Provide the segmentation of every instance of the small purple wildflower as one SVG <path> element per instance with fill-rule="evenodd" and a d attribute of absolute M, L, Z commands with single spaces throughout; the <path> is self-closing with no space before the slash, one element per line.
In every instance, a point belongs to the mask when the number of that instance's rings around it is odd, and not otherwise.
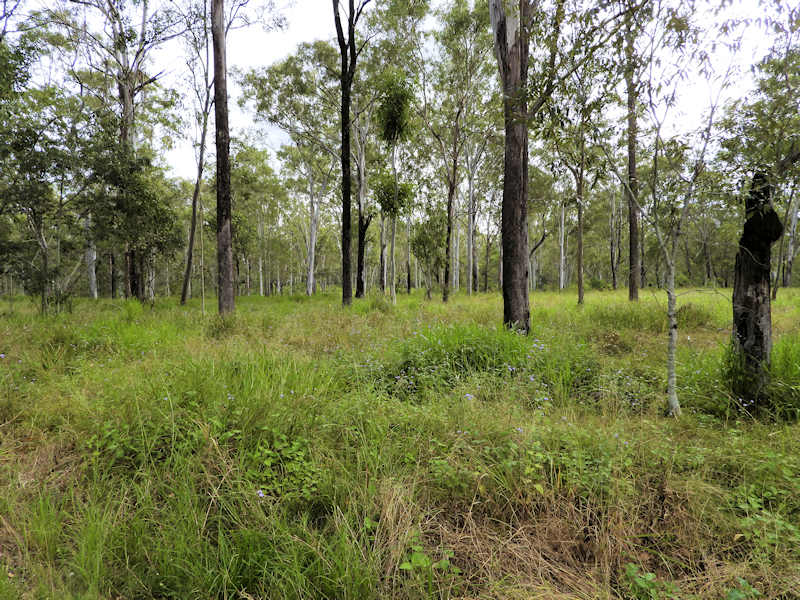
<path fill-rule="evenodd" d="M 515 430 L 516 431 L 521 434 L 523 433 L 523 428 L 519 427 L 516 427 Z"/>
<path fill-rule="evenodd" d="M 259 498 L 264 498 L 265 496 L 264 492 L 263 491 L 259 489 L 256 493 Z"/>
<path fill-rule="evenodd" d="M 474 400 L 474 396 L 472 394 L 468 393 L 466 394 L 465 394 L 464 398 L 468 400 Z"/>
<path fill-rule="evenodd" d="M 0 353 L 0 359 L 5 359 L 6 355 L 4 353 Z"/>

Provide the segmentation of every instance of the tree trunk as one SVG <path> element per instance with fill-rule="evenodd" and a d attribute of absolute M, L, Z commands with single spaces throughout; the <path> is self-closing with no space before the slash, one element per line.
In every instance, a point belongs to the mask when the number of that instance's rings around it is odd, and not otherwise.
<path fill-rule="evenodd" d="M 668 396 L 668 408 L 671 416 L 678 417 L 682 414 L 677 394 L 676 367 L 676 354 L 678 329 L 675 286 L 675 266 L 674 261 L 668 261 L 667 268 L 667 279 L 666 283 L 668 299 L 668 325 L 669 323 L 668 340 L 667 372 Z"/>
<path fill-rule="evenodd" d="M 527 26 L 519 27 L 529 22 L 532 8 L 528 2 L 521 2 L 519 19 L 507 20 L 502 1 L 490 0 L 490 8 L 496 52 L 503 90 L 505 141 L 501 237 L 501 273 L 504 309 L 504 325 L 528 334 L 530 327 L 530 317 L 528 287 L 527 204 L 528 159 L 527 84 L 528 60 L 529 55 Z"/>
<path fill-rule="evenodd" d="M 582 190 L 581 190 L 578 201 L 577 209 L 578 215 L 577 250 L 577 274 L 578 296 L 578 304 L 584 304 L 584 285 L 583 242 L 583 207 Z"/>
<path fill-rule="evenodd" d="M 782 234 L 783 226 L 771 203 L 771 190 L 766 174 L 758 172 L 754 175 L 746 204 L 746 220 L 739 243 L 739 250 L 736 257 L 733 296 L 733 343 L 739 357 L 742 370 L 740 379 L 734 382 L 734 391 L 748 404 L 755 403 L 757 409 L 765 401 L 768 382 L 768 367 L 772 348 L 771 325 L 770 274 L 771 246 Z"/>
<path fill-rule="evenodd" d="M 313 180 L 310 179 L 309 184 L 310 188 L 309 213 L 309 231 L 307 243 L 307 259 L 306 264 L 307 268 L 306 279 L 306 295 L 310 296 L 314 293 L 315 273 L 315 260 L 319 215 L 319 207 L 313 191 Z M 309 175 L 312 173 L 309 167 Z"/>
<path fill-rule="evenodd" d="M 361 209 L 359 209 L 358 222 L 357 259 L 357 265 L 356 298 L 364 298 L 366 287 L 365 277 L 366 269 L 365 255 L 366 247 L 366 234 L 371 220 L 371 216 L 365 217 Z"/>
<path fill-rule="evenodd" d="M 490 240 L 488 233 L 486 237 L 485 258 L 484 281 L 484 293 L 488 293 L 488 278 L 489 272 L 490 250 L 491 245 Z"/>
<path fill-rule="evenodd" d="M 224 21 L 224 0 L 212 0 L 212 40 L 214 52 L 214 95 L 216 131 L 217 177 L 217 246 L 218 276 L 218 309 L 220 314 L 227 314 L 233 312 L 235 306 L 234 293 L 234 271 L 232 241 L 232 216 L 230 174 L 230 143 L 228 117 L 226 48 Z"/>
<path fill-rule="evenodd" d="M 86 261 L 89 289 L 89 294 L 92 299 L 97 299 L 98 295 L 96 267 L 97 252 L 93 236 L 91 234 L 91 217 L 87 217 L 84 226 L 87 236 Z"/>
<path fill-rule="evenodd" d="M 452 234 L 454 211 L 454 203 L 457 183 L 455 179 L 457 164 L 457 157 L 454 152 L 452 171 L 448 176 L 447 216 L 447 222 L 445 246 L 445 254 L 444 279 L 442 287 L 442 298 L 444 303 L 448 302 L 451 283 L 452 239 Z"/>
<path fill-rule="evenodd" d="M 410 296 L 412 287 L 411 262 L 411 253 L 410 249 L 411 239 L 411 219 L 410 214 L 406 220 L 406 250 L 407 292 Z"/>
<path fill-rule="evenodd" d="M 609 219 L 610 245 L 610 266 L 612 283 L 612 287 L 615 291 L 618 285 L 617 276 L 617 268 L 616 255 L 619 251 L 617 240 L 617 203 L 615 194 L 611 194 L 610 199 L 611 209 Z"/>
<path fill-rule="evenodd" d="M 110 296 L 112 299 L 116 299 L 118 294 L 117 289 L 117 277 L 115 261 L 115 256 L 112 251 L 109 255 L 109 262 L 110 284 Z"/>
<path fill-rule="evenodd" d="M 264 297 L 265 293 L 264 289 L 263 268 L 263 257 L 259 251 L 258 264 L 259 290 L 259 295 Z"/>
<path fill-rule="evenodd" d="M 454 219 L 454 237 L 453 260 L 453 278 L 452 276 L 453 284 L 452 289 L 456 291 L 460 290 L 460 252 L 461 230 L 458 219 Z M 459 212 L 457 206 L 454 211 L 455 213 Z"/>
<path fill-rule="evenodd" d="M 371 215 L 366 215 L 366 188 L 367 184 L 366 169 L 366 138 L 367 134 L 366 127 L 362 127 L 357 124 L 355 137 L 356 159 L 358 224 L 357 239 L 357 261 L 355 298 L 364 298 L 366 287 L 366 266 L 365 262 L 366 236 L 371 219 Z"/>
<path fill-rule="evenodd" d="M 625 77 L 627 101 L 627 165 L 628 177 L 626 189 L 626 196 L 628 201 L 629 225 L 629 301 L 638 301 L 640 288 L 642 284 L 641 276 L 642 262 L 640 258 L 638 184 L 636 157 L 637 131 L 637 124 L 636 105 L 638 96 L 635 79 L 635 68 L 636 55 L 634 45 L 635 38 L 633 17 L 629 15 L 626 22 L 625 42 Z"/>
<path fill-rule="evenodd" d="M 192 270 L 194 240 L 197 223 L 197 210 L 198 200 L 202 184 L 202 177 L 204 169 L 205 151 L 208 123 L 208 111 L 206 110 L 203 117 L 198 157 L 197 171 L 195 183 L 192 196 L 192 212 L 187 249 L 186 262 L 182 287 L 180 304 L 185 306 L 188 296 L 188 292 Z"/>
<path fill-rule="evenodd" d="M 471 281 L 471 288 L 474 292 L 478 292 L 479 273 L 478 260 L 478 255 L 476 229 L 476 216 L 474 213 L 472 217 L 471 231 L 472 231 L 470 235 L 472 239 L 471 246 L 471 271 L 469 277 Z"/>
<path fill-rule="evenodd" d="M 391 222 L 391 238 L 390 261 L 391 270 L 390 271 L 390 284 L 392 305 L 396 305 L 396 268 L 395 253 L 396 231 L 396 217 L 392 217 Z"/>
<path fill-rule="evenodd" d="M 380 245 L 380 285 L 381 291 L 384 295 L 386 292 L 387 278 L 387 267 L 386 252 L 387 248 L 386 239 L 385 224 L 386 218 L 385 214 L 381 212 Z"/>
<path fill-rule="evenodd" d="M 349 0 L 348 23 L 348 36 L 345 40 L 339 12 L 339 0 L 332 0 L 333 9 L 341 60 L 340 78 L 341 98 L 341 147 L 340 152 L 342 183 L 342 234 L 341 239 L 342 261 L 342 302 L 345 307 L 352 303 L 351 233 L 351 175 L 350 162 L 351 158 L 350 123 L 351 88 L 355 72 L 357 56 L 355 34 L 356 21 L 361 12 L 356 13 L 354 0 Z"/>
<path fill-rule="evenodd" d="M 783 287 L 789 287 L 791 284 L 793 261 L 798 251 L 797 244 L 798 213 L 800 215 L 800 210 L 796 209 L 791 209 L 794 206 L 793 197 L 790 202 L 790 217 L 786 257 L 783 273 Z M 794 196 L 794 189 L 791 194 Z"/>
<path fill-rule="evenodd" d="M 559 221 L 559 291 L 565 289 L 567 285 L 566 278 L 566 204 L 562 201 L 560 206 Z"/>

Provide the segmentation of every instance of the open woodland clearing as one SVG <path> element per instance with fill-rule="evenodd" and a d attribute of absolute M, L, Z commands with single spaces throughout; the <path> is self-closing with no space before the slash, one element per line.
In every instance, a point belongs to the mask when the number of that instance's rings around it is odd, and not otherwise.
<path fill-rule="evenodd" d="M 800 6 L 784 0 L 301 0 L 290 7 L 278 0 L 4 0 L 0 5 L 0 600 L 417 599 L 800 600 L 800 269 Z"/>
<path fill-rule="evenodd" d="M 800 597 L 800 428 L 793 422 L 750 419 L 730 396 L 724 372 L 731 325 L 728 291 L 687 290 L 679 296 L 678 387 L 684 413 L 680 419 L 665 418 L 665 294 L 644 291 L 639 303 L 629 303 L 624 292 L 589 292 L 584 306 L 575 306 L 573 294 L 531 294 L 531 335 L 524 336 L 501 327 L 499 294 L 454 295 L 448 304 L 425 301 L 421 293 L 398 295 L 397 306 L 376 295 L 342 309 L 337 291 L 314 296 L 240 297 L 234 318 L 202 315 L 197 300 L 179 308 L 173 299 L 157 300 L 152 308 L 135 301 L 77 300 L 71 314 L 40 316 L 33 302 L 20 298 L 0 302 L 0 553 L 2 598 L 756 598 Z M 800 293 L 786 288 L 774 304 L 773 383 L 785 387 L 786 413 L 800 409 Z"/>

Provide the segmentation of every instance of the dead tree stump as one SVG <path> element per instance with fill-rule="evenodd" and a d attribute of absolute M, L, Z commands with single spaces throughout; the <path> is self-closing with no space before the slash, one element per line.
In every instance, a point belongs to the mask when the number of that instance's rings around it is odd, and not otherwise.
<path fill-rule="evenodd" d="M 739 372 L 733 382 L 734 391 L 745 405 L 756 409 L 761 408 L 766 399 L 766 390 L 768 383 L 768 369 L 772 345 L 770 285 L 771 261 L 771 247 L 783 234 L 783 225 L 771 202 L 771 188 L 766 172 L 755 172 L 746 202 L 746 217 L 736 259 L 733 295 L 733 341 L 735 356 L 738 360 Z"/>

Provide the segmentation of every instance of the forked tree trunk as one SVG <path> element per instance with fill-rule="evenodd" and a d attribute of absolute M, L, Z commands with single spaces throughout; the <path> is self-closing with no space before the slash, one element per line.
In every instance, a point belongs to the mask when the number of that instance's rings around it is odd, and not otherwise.
<path fill-rule="evenodd" d="M 349 0 L 347 15 L 347 38 L 342 25 L 339 9 L 339 0 L 332 0 L 332 4 L 340 54 L 340 80 L 341 100 L 340 115 L 341 137 L 340 160 L 341 164 L 342 218 L 341 246 L 342 254 L 342 302 L 345 307 L 352 303 L 351 233 L 351 175 L 350 162 L 351 158 L 350 121 L 351 91 L 358 53 L 356 48 L 355 31 L 357 21 L 366 3 L 361 0 L 357 11 L 354 0 Z"/>
<path fill-rule="evenodd" d="M 234 266 L 232 244 L 232 216 L 230 174 L 230 137 L 229 137 L 225 30 L 224 25 L 224 0 L 212 0 L 212 36 L 214 52 L 214 72 L 217 166 L 217 249 L 218 271 L 218 309 L 220 314 L 232 313 L 234 309 Z"/>
<path fill-rule="evenodd" d="M 771 190 L 766 173 L 758 172 L 753 177 L 751 188 L 746 203 L 746 218 L 736 258 L 733 297 L 733 344 L 740 360 L 741 376 L 734 382 L 735 392 L 745 401 L 755 403 L 756 407 L 761 406 L 766 398 L 766 388 L 768 384 L 768 368 L 772 346 L 771 323 L 770 278 L 771 245 L 782 236 L 783 226 L 771 203 Z"/>

